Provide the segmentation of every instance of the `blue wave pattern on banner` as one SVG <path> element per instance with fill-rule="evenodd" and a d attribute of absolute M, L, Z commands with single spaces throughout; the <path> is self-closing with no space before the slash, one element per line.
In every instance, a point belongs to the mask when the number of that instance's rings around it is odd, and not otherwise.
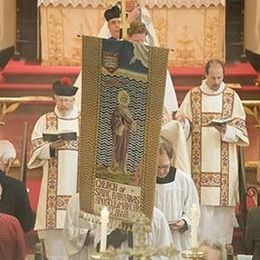
<path fill-rule="evenodd" d="M 125 90 L 130 94 L 130 100 L 129 109 L 134 120 L 137 120 L 137 130 L 131 132 L 128 150 L 127 172 L 133 173 L 136 169 L 141 161 L 144 147 L 144 131 L 146 120 L 147 92 L 148 86 L 148 82 L 137 81 L 133 79 L 126 78 L 107 75 L 102 75 L 100 87 L 101 88 L 100 99 L 99 129 L 98 136 L 97 163 L 106 167 L 111 165 L 112 159 L 112 148 L 113 150 L 112 133 L 110 123 L 111 117 L 114 110 L 118 103 L 117 99 L 118 91 Z M 106 82 L 113 79 L 115 83 L 113 86 L 106 86 Z"/>

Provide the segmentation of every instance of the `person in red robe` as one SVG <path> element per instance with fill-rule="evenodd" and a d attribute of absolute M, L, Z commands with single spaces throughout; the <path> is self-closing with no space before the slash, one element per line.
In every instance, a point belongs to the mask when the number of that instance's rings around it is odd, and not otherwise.
<path fill-rule="evenodd" d="M 26 257 L 26 247 L 23 229 L 22 228 L 18 220 L 13 216 L 1 213 L 0 214 L 0 259 L 7 260 L 24 260 Z"/>

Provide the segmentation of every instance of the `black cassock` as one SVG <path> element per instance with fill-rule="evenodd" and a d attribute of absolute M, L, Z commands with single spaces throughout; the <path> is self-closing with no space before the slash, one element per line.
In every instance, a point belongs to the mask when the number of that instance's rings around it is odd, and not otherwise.
<path fill-rule="evenodd" d="M 4 172 L 0 170 L 0 183 L 3 190 L 2 195 L 0 201 L 0 212 L 7 214 L 12 215 L 17 218 L 23 228 L 24 232 L 27 232 L 33 228 L 35 219 L 30 204 L 26 188 L 24 184 L 20 181 L 12 177 L 6 176 Z"/>

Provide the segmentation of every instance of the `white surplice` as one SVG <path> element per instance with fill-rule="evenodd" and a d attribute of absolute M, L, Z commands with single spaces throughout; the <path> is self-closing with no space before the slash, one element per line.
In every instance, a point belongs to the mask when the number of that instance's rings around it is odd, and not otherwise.
<path fill-rule="evenodd" d="M 38 237 L 40 240 L 44 242 L 45 253 L 48 260 L 68 260 L 68 256 L 66 250 L 65 243 L 64 245 L 63 233 L 62 229 L 50 229 L 48 230 L 39 230 L 37 231 Z"/>
<path fill-rule="evenodd" d="M 35 230 L 62 229 L 64 225 L 67 203 L 71 196 L 76 193 L 77 183 L 78 157 L 78 140 L 72 141 L 66 141 L 64 146 L 60 148 L 55 156 L 51 158 L 50 151 L 50 143 L 43 141 L 43 133 L 63 130 L 76 132 L 79 136 L 79 111 L 75 105 L 73 111 L 65 117 L 62 117 L 58 112 L 56 108 L 54 112 L 48 113 L 40 117 L 36 123 L 31 138 L 32 152 L 28 164 L 28 168 L 33 169 L 31 168 L 43 167 L 43 174 L 36 217 Z"/>
<path fill-rule="evenodd" d="M 164 98 L 164 105 L 169 113 L 176 112 L 178 109 L 178 103 L 174 86 L 173 85 L 173 84 L 169 70 L 167 70 L 166 75 L 165 91 Z"/>
<path fill-rule="evenodd" d="M 205 206 L 201 206 L 201 216 L 198 231 L 198 238 L 200 242 L 205 241 L 215 243 L 219 243 L 224 246 L 232 243 L 233 235 L 233 231 L 234 227 L 238 227 L 238 223 L 236 219 L 235 212 L 235 207 L 223 207 Z"/>
<path fill-rule="evenodd" d="M 185 250 L 191 249 L 191 235 L 190 231 L 191 223 L 191 214 L 190 209 L 194 203 L 199 209 L 199 204 L 197 192 L 195 185 L 189 174 L 182 171 L 178 169 L 176 169 L 175 179 L 168 183 L 159 184 L 159 183 L 156 184 L 155 201 L 155 206 L 161 210 L 164 214 L 169 224 L 170 224 L 179 219 L 184 219 L 188 226 L 188 230 L 182 233 L 176 230 L 172 232 L 173 243 L 177 250 L 181 252 Z M 175 259 L 181 259 L 180 253 Z"/>
<path fill-rule="evenodd" d="M 100 240 L 100 227 L 90 223 L 80 217 L 79 194 L 75 194 L 71 199 L 68 205 L 66 219 L 64 229 L 64 235 L 66 243 L 67 252 L 71 260 L 80 260 L 91 259 L 91 255 L 95 252 L 96 245 Z M 171 233 L 164 215 L 158 208 L 154 208 L 152 223 L 152 231 L 148 234 L 147 238 L 148 244 L 152 247 L 164 247 L 172 245 L 172 240 Z M 87 246 L 84 245 L 86 239 L 87 233 L 94 229 L 95 229 L 94 238 L 92 242 Z M 153 259 L 169 259 L 166 257 L 153 257 Z M 122 248 L 127 248 L 127 241 L 122 244 Z M 116 259 L 129 259 L 126 257 L 119 257 Z M 108 231 L 108 235 L 109 234 L 112 230 Z"/>
<path fill-rule="evenodd" d="M 171 165 L 178 169 L 183 171 L 188 174 L 191 174 L 190 163 L 190 159 L 187 144 L 187 142 L 184 131 L 182 127 L 181 123 L 176 120 L 169 120 L 166 124 L 162 124 L 160 136 L 170 142 L 172 146 L 173 152 L 174 155 L 172 160 Z"/>
<path fill-rule="evenodd" d="M 66 249 L 70 260 L 82 260 L 91 259 L 91 254 L 95 253 L 94 246 L 94 241 L 90 241 L 90 244 L 87 246 L 84 245 L 88 232 L 97 228 L 95 225 L 87 221 L 80 217 L 79 193 L 72 196 L 68 204 L 65 222 L 63 233 Z"/>

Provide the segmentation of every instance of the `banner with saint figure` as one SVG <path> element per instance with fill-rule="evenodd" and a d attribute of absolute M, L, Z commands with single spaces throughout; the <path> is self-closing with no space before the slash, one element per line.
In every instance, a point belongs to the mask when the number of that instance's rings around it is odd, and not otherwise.
<path fill-rule="evenodd" d="M 127 41 L 118 41 L 110 39 L 102 39 L 94 37 L 83 36 L 82 87 L 82 103 L 79 160 L 79 180 L 80 202 L 81 209 L 89 214 L 100 215 L 100 210 L 107 205 L 111 218 L 117 220 L 130 223 L 134 216 L 141 211 L 151 220 L 154 204 L 154 197 L 160 129 L 162 116 L 166 73 L 168 50 L 160 48 L 131 43 Z"/>

